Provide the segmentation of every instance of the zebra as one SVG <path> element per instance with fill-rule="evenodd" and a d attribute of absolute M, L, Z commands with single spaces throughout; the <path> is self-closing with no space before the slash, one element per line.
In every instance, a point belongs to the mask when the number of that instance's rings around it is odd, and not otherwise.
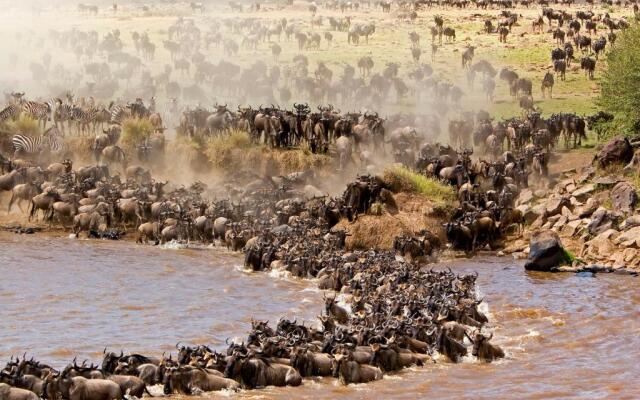
<path fill-rule="evenodd" d="M 112 103 L 109 105 L 110 117 L 109 123 L 114 124 L 121 125 L 123 120 L 131 115 L 131 109 L 126 106 L 119 105 Z"/>
<path fill-rule="evenodd" d="M 17 119 L 21 111 L 20 107 L 15 104 L 10 104 L 1 111 L 0 112 L 0 122 L 3 122 L 13 118 L 13 120 Z"/>
<path fill-rule="evenodd" d="M 14 149 L 14 158 L 17 158 L 19 154 L 36 155 L 44 152 L 59 153 L 66 149 L 62 134 L 56 127 L 49 127 L 42 135 L 33 137 L 20 134 L 12 136 L 12 142 Z"/>
<path fill-rule="evenodd" d="M 47 102 L 27 101 L 22 102 L 22 113 L 38 121 L 40 123 L 41 121 L 45 129 L 47 121 L 51 119 L 52 106 Z"/>
<path fill-rule="evenodd" d="M 89 127 L 92 123 L 95 131 L 95 124 L 98 114 L 98 109 L 92 108 L 84 109 L 78 106 L 74 106 L 76 107 L 72 107 L 70 119 L 75 122 L 78 135 L 79 134 L 84 133 L 88 133 Z"/>
<path fill-rule="evenodd" d="M 55 105 L 53 113 L 53 117 L 54 125 L 58 127 L 64 131 L 64 123 L 66 120 L 69 130 L 70 128 L 73 105 L 67 103 L 63 103 L 61 99 L 57 98 L 55 101 Z"/>

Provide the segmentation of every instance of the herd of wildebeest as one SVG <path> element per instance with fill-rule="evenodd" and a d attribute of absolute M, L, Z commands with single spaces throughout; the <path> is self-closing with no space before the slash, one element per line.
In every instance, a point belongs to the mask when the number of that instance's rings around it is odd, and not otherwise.
<path fill-rule="evenodd" d="M 574 114 L 562 113 L 546 118 L 535 112 L 524 117 L 495 122 L 487 112 L 465 113 L 447 124 L 450 146 L 432 141 L 439 136 L 420 123 L 420 116 L 396 115 L 384 119 L 374 112 L 342 114 L 331 106 L 319 106 L 314 113 L 308 105 L 295 104 L 292 110 L 240 107 L 236 113 L 221 105 L 205 119 L 205 126 L 192 126 L 187 111 L 181 120 L 186 125 L 182 135 L 230 135 L 226 127 L 210 123 L 224 113 L 233 129 L 246 129 L 249 138 L 266 146 L 305 147 L 334 156 L 336 169 L 368 170 L 384 154 L 416 172 L 439 180 L 457 190 L 459 203 L 440 233 L 427 230 L 396 236 L 392 250 L 346 250 L 347 231 L 337 225 L 344 220 L 355 223 L 360 216 L 380 210 L 398 212 L 391 186 L 382 177 L 360 174 L 338 197 L 316 196 L 322 171 L 310 170 L 231 182 L 212 200 L 209 189 L 199 181 L 187 187 L 154 180 L 150 170 L 165 162 L 164 145 L 148 151 L 150 138 L 125 152 L 118 144 L 122 128 L 115 119 L 83 150 L 97 159 L 94 164 L 76 168 L 64 143 L 54 148 L 51 144 L 66 140 L 60 132 L 57 139 L 27 142 L 12 139 L 14 153 L 2 159 L 1 190 L 11 192 L 10 206 L 28 202 L 30 219 L 43 215 L 44 220 L 70 227 L 75 235 L 115 239 L 134 229 L 138 243 L 195 242 L 222 243 L 234 251 L 243 251 L 245 267 L 255 271 L 274 269 L 286 271 L 295 277 L 316 279 L 320 288 L 341 293 L 327 298 L 325 312 L 320 317 L 322 329 L 282 319 L 275 328 L 256 320 L 246 342 L 231 344 L 227 351 L 220 354 L 204 346 L 192 347 L 178 346 L 178 358 L 106 354 L 102 367 L 72 364 L 60 371 L 28 359 L 11 360 L 0 377 L 18 397 L 17 386 L 34 391 L 33 395 L 92 400 L 129 393 L 138 396 L 149 384 L 163 384 L 165 393 L 196 393 L 209 390 L 263 387 L 269 385 L 300 385 L 304 376 L 337 376 L 346 384 L 381 379 L 382 373 L 434 361 L 437 353 L 458 363 L 472 346 L 472 354 L 484 362 L 503 357 L 505 352 L 491 342 L 483 327 L 488 319 L 478 308 L 473 275 L 460 276 L 448 271 L 425 270 L 422 261 L 431 259 L 447 241 L 455 248 L 471 252 L 487 246 L 495 248 L 510 231 L 519 231 L 524 219 L 514 205 L 520 189 L 528 186 L 530 177 L 545 184 L 547 163 L 559 141 L 570 147 L 586 137 L 587 120 Z M 123 118 L 150 118 L 152 114 L 140 99 L 122 107 Z M 29 111 L 27 100 L 20 100 L 21 114 Z M 165 143 L 161 128 L 152 139 Z M 40 164 L 52 157 L 65 157 L 49 165 Z M 591 119 L 606 118 L 600 114 Z"/>
<path fill-rule="evenodd" d="M 102 365 L 72 362 L 61 370 L 27 357 L 12 357 L 0 373 L 0 398 L 11 400 L 50 399 L 109 400 L 149 393 L 146 386 L 163 385 L 164 394 L 196 394 L 213 390 L 301 385 L 304 377 L 333 376 L 346 384 L 378 380 L 386 373 L 444 358 L 457 363 L 469 354 L 487 363 L 506 356 L 504 351 L 494 344 L 475 289 L 476 276 L 424 268 L 445 245 L 471 253 L 483 248 L 499 248 L 507 235 L 520 233 L 524 220 L 514 203 L 523 187 L 548 184 L 548 165 L 557 147 L 576 148 L 587 136 L 588 128 L 613 117 L 602 112 L 587 117 L 564 111 L 544 118 L 533 103 L 533 82 L 508 68 L 497 70 L 486 59 L 474 62 L 475 48 L 468 45 L 460 54 L 470 90 L 479 75 L 486 98 L 493 101 L 496 77 L 504 81 L 524 112 L 520 117 L 496 120 L 484 110 L 464 111 L 461 102 L 465 94 L 459 85 L 434 76 L 432 67 L 421 62 L 420 35 L 415 31 L 408 34 L 414 66 L 403 79 L 398 62 L 374 73 L 374 58 L 365 55 L 353 66 L 345 64 L 340 78 L 322 61 L 312 73 L 306 51 L 319 50 L 323 39 L 329 52 L 333 41 L 344 35 L 348 45 L 363 46 L 376 31 L 375 23 L 321 15 L 323 10 L 347 12 L 379 6 L 410 24 L 431 7 L 501 9 L 499 17 L 484 21 L 485 33 L 496 34 L 505 43 L 512 28 L 523 21 L 513 7 L 543 5 L 541 16 L 532 22 L 532 31 L 542 34 L 546 20 L 558 47 L 551 52 L 552 69 L 562 81 L 576 50 L 584 53 L 579 65 L 593 78 L 597 57 L 629 22 L 583 9 L 574 13 L 549 7 L 547 1 L 449 1 L 381 2 L 337 1 L 309 5 L 311 25 L 301 20 L 268 20 L 253 16 L 213 19 L 205 32 L 190 18 L 179 18 L 169 27 L 162 45 L 172 60 L 154 75 L 155 43 L 146 32 L 131 32 L 135 53 L 129 53 L 117 28 L 101 37 L 96 31 L 52 30 L 42 42 L 76 54 L 82 73 L 56 63 L 48 53 L 29 66 L 34 79 L 59 97 L 27 99 L 24 92 L 8 92 L 0 120 L 4 128 L 25 117 L 36 120 L 44 133 L 37 135 L 12 132 L 0 142 L 0 194 L 7 193 L 9 212 L 28 203 L 29 220 L 39 219 L 90 237 L 116 239 L 133 232 L 138 243 L 197 242 L 225 245 L 230 250 L 243 252 L 245 267 L 255 271 L 278 269 L 300 278 L 314 278 L 321 289 L 332 291 L 316 326 L 280 318 L 275 327 L 267 321 L 253 321 L 248 337 L 220 352 L 206 346 L 175 345 L 177 354 L 158 357 L 105 351 Z M 198 181 L 187 186 L 157 179 L 170 166 L 166 129 L 175 127 L 179 138 L 199 143 L 245 132 L 253 145 L 283 152 L 299 148 L 330 156 L 331 165 L 282 175 L 259 175 L 257 171 L 240 171 L 215 190 Z M 398 213 L 392 185 L 374 173 L 391 162 L 451 186 L 457 194 L 457 204 L 443 213 L 443 229 L 398 235 L 391 250 L 347 249 L 348 226 L 364 214 Z M 219 46 L 229 58 L 269 45 L 275 63 L 270 66 L 260 59 L 247 68 L 224 60 L 214 65 L 204 53 Z M 327 171 L 359 175 L 337 196 L 324 196 L 318 187 Z M 433 61 L 443 41 L 455 42 L 455 29 L 436 14 L 430 28 Z M 379 112 L 395 98 L 398 103 L 411 94 L 430 111 L 413 113 Z M 122 143 L 126 121 L 148 121 L 153 131 L 136 143 Z M 278 65 L 282 44 L 294 39 L 300 53 L 290 65 Z M 555 75 L 550 71 L 542 78 L 541 93 L 551 96 Z M 70 146 L 74 136 L 91 137 L 84 149 Z M 205 5 L 192 2 L 193 13 L 204 13 Z M 599 25 L 608 28 L 607 36 L 595 37 Z M 235 13 L 248 10 L 240 4 L 229 3 Z M 92 6 L 82 5 L 82 13 L 98 13 Z M 234 106 L 219 102 L 208 108 L 218 98 L 227 98 Z M 18 39 L 37 43 L 37 34 Z M 92 159 L 91 164 L 79 167 L 79 159 Z M 251 13 L 266 8 L 254 2 Z M 156 95 L 166 100 L 162 106 L 156 105 Z"/>

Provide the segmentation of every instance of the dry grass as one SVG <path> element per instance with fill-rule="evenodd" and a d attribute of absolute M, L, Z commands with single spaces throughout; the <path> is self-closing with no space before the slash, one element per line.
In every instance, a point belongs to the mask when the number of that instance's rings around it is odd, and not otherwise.
<path fill-rule="evenodd" d="M 152 124 L 148 119 L 128 118 L 122 122 L 122 128 L 121 143 L 128 148 L 132 148 L 138 145 L 151 135 L 154 129 Z"/>
<path fill-rule="evenodd" d="M 412 171 L 402 166 L 393 166 L 386 169 L 383 174 L 383 179 L 395 193 L 402 192 L 415 193 L 423 196 L 437 205 L 446 205 L 451 204 L 456 200 L 455 193 L 452 187 L 432 178 L 427 177 L 418 173 Z"/>
<path fill-rule="evenodd" d="M 42 134 L 42 131 L 39 125 L 38 121 L 26 115 L 22 114 L 15 120 L 8 121 L 4 123 L 1 130 L 6 134 L 14 135 L 19 134 L 30 136 L 38 136 Z"/>
<path fill-rule="evenodd" d="M 93 143 L 93 139 L 91 137 L 73 136 L 65 138 L 65 142 L 68 146 L 70 153 L 74 155 L 74 159 L 83 163 L 88 163 L 93 162 L 93 152 L 88 151 Z"/>
<path fill-rule="evenodd" d="M 204 144 L 204 152 L 214 167 L 227 171 L 233 171 L 248 169 L 254 172 L 259 169 L 264 173 L 275 174 L 283 174 L 310 169 L 320 169 L 330 164 L 331 160 L 329 156 L 313 154 L 308 151 L 299 149 L 289 150 L 273 149 L 260 145 L 253 144 L 247 132 L 241 131 L 232 131 L 229 135 L 214 138 Z"/>

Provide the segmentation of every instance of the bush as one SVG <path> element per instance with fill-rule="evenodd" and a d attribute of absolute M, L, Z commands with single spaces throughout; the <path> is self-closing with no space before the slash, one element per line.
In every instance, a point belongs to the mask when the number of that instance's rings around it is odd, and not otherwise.
<path fill-rule="evenodd" d="M 38 121 L 26 115 L 22 114 L 15 120 L 7 121 L 4 125 L 2 130 L 11 135 L 20 134 L 31 136 L 38 136 L 42 134 L 42 130 L 40 129 Z"/>
<path fill-rule="evenodd" d="M 259 169 L 268 174 L 281 174 L 312 169 L 319 169 L 330 164 L 331 160 L 329 156 L 313 154 L 305 150 L 273 149 L 252 143 L 249 134 L 244 131 L 235 130 L 228 135 L 212 138 L 206 143 L 204 151 L 211 163 L 220 170 L 235 171 L 246 169 L 254 172 Z"/>
<path fill-rule="evenodd" d="M 248 133 L 236 130 L 231 132 L 229 135 L 222 135 L 211 139 L 205 146 L 205 153 L 213 165 L 219 168 L 227 168 L 233 163 L 235 158 L 243 156 L 238 151 L 249 149 L 251 146 L 251 140 Z"/>
<path fill-rule="evenodd" d="M 125 147 L 132 148 L 139 145 L 150 136 L 154 129 L 152 124 L 148 119 L 128 118 L 122 122 L 122 130 L 121 141 Z"/>
<path fill-rule="evenodd" d="M 397 192 L 407 192 L 419 194 L 439 205 L 451 205 L 456 199 L 455 192 L 452 187 L 433 178 L 427 177 L 418 173 L 414 172 L 403 166 L 393 166 L 385 170 L 383 176 L 383 180 L 388 184 L 392 191 Z"/>
<path fill-rule="evenodd" d="M 615 47 L 611 47 L 606 57 L 607 68 L 600 80 L 601 92 L 597 101 L 598 105 L 615 116 L 614 120 L 607 124 L 609 129 L 602 127 L 605 135 L 610 136 L 618 134 L 632 134 L 640 131 L 640 81 L 638 77 L 640 73 L 640 24 L 634 22 L 630 27 L 620 32 Z"/>

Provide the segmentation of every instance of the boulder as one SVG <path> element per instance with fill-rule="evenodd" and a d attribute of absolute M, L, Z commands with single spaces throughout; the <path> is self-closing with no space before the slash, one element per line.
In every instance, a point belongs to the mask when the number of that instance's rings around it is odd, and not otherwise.
<path fill-rule="evenodd" d="M 633 149 L 629 141 L 626 137 L 616 137 L 610 141 L 599 151 L 595 157 L 595 160 L 600 168 L 605 168 L 613 164 L 628 164 L 633 157 L 634 153 Z"/>
<path fill-rule="evenodd" d="M 601 260 L 607 260 L 611 254 L 613 254 L 617 251 L 617 247 L 612 243 L 612 241 L 606 238 L 598 236 L 586 243 L 585 255 L 591 258 Z"/>
<path fill-rule="evenodd" d="M 630 229 L 634 227 L 640 226 L 640 215 L 632 215 L 624 221 L 623 222 L 620 226 L 621 230 L 626 230 Z"/>
<path fill-rule="evenodd" d="M 573 220 L 564 225 L 561 230 L 561 234 L 564 236 L 571 237 L 575 235 L 575 234 L 579 232 L 579 228 L 582 224 L 582 220 Z"/>
<path fill-rule="evenodd" d="M 595 185 L 593 184 L 587 184 L 575 190 L 571 193 L 573 197 L 580 201 L 585 201 L 591 194 L 595 189 Z"/>
<path fill-rule="evenodd" d="M 538 218 L 541 214 L 535 212 L 531 206 L 524 204 L 516 207 L 516 209 L 520 211 L 521 212 L 524 219 L 525 223 L 530 224 Z"/>
<path fill-rule="evenodd" d="M 533 198 L 533 191 L 530 189 L 526 188 L 521 191 L 518 198 L 518 204 L 526 204 L 530 202 Z"/>
<path fill-rule="evenodd" d="M 634 186 L 627 182 L 620 182 L 614 186 L 610 193 L 610 196 L 614 209 L 626 213 L 631 213 L 635 208 L 637 204 L 638 200 L 638 195 Z"/>
<path fill-rule="evenodd" d="M 557 214 L 561 212 L 562 208 L 566 206 L 570 206 L 569 198 L 563 197 L 556 197 L 549 199 L 546 203 L 545 216 L 552 216 Z"/>
<path fill-rule="evenodd" d="M 543 189 L 537 189 L 539 190 L 535 190 L 534 195 L 538 198 L 544 198 L 547 196 L 548 192 L 547 190 Z"/>
<path fill-rule="evenodd" d="M 617 213 L 612 212 L 607 210 L 603 208 L 600 208 L 594 212 L 589 223 L 587 227 L 590 234 L 595 235 L 599 234 L 607 230 L 612 228 L 617 221 L 618 217 Z"/>
<path fill-rule="evenodd" d="M 576 214 L 581 218 L 583 218 L 591 216 L 599 207 L 600 206 L 598 201 L 594 198 L 589 198 L 584 205 L 580 207 L 576 210 Z"/>
<path fill-rule="evenodd" d="M 614 242 L 624 247 L 631 247 L 635 246 L 640 247 L 640 226 L 637 226 L 628 230 L 624 232 L 616 238 Z"/>
<path fill-rule="evenodd" d="M 526 270 L 542 271 L 549 271 L 561 265 L 571 263 L 570 258 L 563 247 L 559 237 L 555 232 L 549 230 L 545 230 L 534 233 L 531 238 L 529 246 L 528 262 L 524 265 Z"/>
<path fill-rule="evenodd" d="M 630 162 L 624 168 L 624 172 L 627 174 L 640 174 L 640 149 L 636 149 L 636 150 Z"/>
<path fill-rule="evenodd" d="M 609 189 L 621 180 L 613 176 L 603 176 L 593 181 L 598 188 L 603 189 Z"/>
<path fill-rule="evenodd" d="M 592 179 L 595 175 L 595 169 L 591 166 L 590 166 L 583 169 L 581 174 L 577 179 L 577 183 L 579 184 L 583 184 Z"/>

